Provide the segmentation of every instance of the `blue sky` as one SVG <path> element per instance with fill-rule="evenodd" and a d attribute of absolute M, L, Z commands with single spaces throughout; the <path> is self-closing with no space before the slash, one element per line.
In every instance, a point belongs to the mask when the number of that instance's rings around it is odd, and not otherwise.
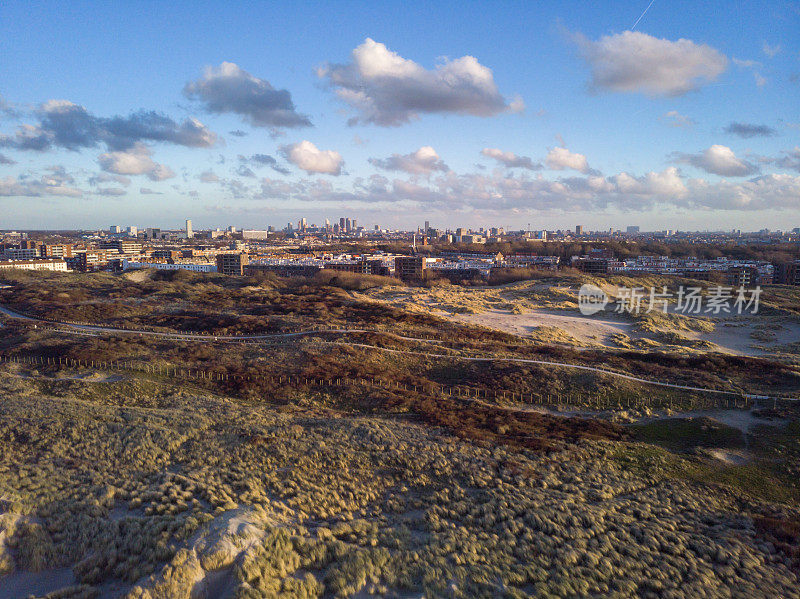
<path fill-rule="evenodd" d="M 656 0 L 650 2 L 562 3 L 507 2 L 185 3 L 53 3 L 3 2 L 0 17 L 0 228 L 94 228 L 114 223 L 174 227 L 190 216 L 197 227 L 282 225 L 303 216 L 316 223 L 349 215 L 368 225 L 412 227 L 427 219 L 437 226 L 585 227 L 595 229 L 637 224 L 646 229 L 786 229 L 800 225 L 800 2 L 667 2 Z"/>

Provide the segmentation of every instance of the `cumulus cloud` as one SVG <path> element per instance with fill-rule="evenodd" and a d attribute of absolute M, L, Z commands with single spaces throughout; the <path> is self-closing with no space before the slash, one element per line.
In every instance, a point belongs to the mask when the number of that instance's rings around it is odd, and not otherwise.
<path fill-rule="evenodd" d="M 341 156 L 338 152 L 330 150 L 320 150 L 310 141 L 304 140 L 298 143 L 281 146 L 280 151 L 283 156 L 290 162 L 308 173 L 322 173 L 337 176 L 341 174 L 343 164 L 343 160 Z"/>
<path fill-rule="evenodd" d="M 207 183 L 218 182 L 219 178 L 212 170 L 208 170 L 201 173 L 198 177 L 200 181 Z"/>
<path fill-rule="evenodd" d="M 139 111 L 128 116 L 98 117 L 89 113 L 85 107 L 65 100 L 50 100 L 39 107 L 35 112 L 41 121 L 36 125 L 25 124 L 19 127 L 14 136 L 0 136 L 0 146 L 12 147 L 22 150 L 44 151 L 56 146 L 71 150 L 94 147 L 104 142 L 110 150 L 126 150 L 143 141 L 163 142 L 190 147 L 212 147 L 217 141 L 217 136 L 198 120 L 190 118 L 178 123 L 169 117 L 154 111 Z"/>
<path fill-rule="evenodd" d="M 356 178 L 350 187 L 335 187 L 330 180 L 311 179 L 288 182 L 263 178 L 260 190 L 250 197 L 257 199 L 308 202 L 328 202 L 351 206 L 356 204 L 378 206 L 385 210 L 434 209 L 447 211 L 460 210 L 480 210 L 484 212 L 530 211 L 571 212 L 598 210 L 638 211 L 669 207 L 691 210 L 741 210 L 796 209 L 800 186 L 800 176 L 782 175 L 767 175 L 740 181 L 721 180 L 713 183 L 699 178 L 693 179 L 684 177 L 677 167 L 637 175 L 624 172 L 611 176 L 591 175 L 568 177 L 549 180 L 537 174 L 504 172 L 459 174 L 452 171 L 440 174 L 423 184 L 416 180 L 390 179 L 376 174 L 366 179 Z"/>
<path fill-rule="evenodd" d="M 639 92 L 651 96 L 680 96 L 718 78 L 727 69 L 727 57 L 712 47 L 685 39 L 674 41 L 654 37 L 640 32 L 626 31 L 618 34 L 602 36 L 598 41 L 593 41 L 580 34 L 572 35 L 590 67 L 592 75 L 591 87 L 596 90 L 605 90 L 617 92 Z"/>
<path fill-rule="evenodd" d="M 384 159 L 370 158 L 369 162 L 378 168 L 393 171 L 401 171 L 415 175 L 428 175 L 435 171 L 440 171 L 444 172 L 450 169 L 431 146 L 424 146 L 412 153 L 403 155 L 399 154 L 393 154 L 389 157 Z"/>
<path fill-rule="evenodd" d="M 781 168 L 794 170 L 800 173 L 800 146 L 796 146 L 794 149 L 782 151 L 783 155 L 777 158 L 762 158 L 762 162 L 773 164 Z"/>
<path fill-rule="evenodd" d="M 0 154 L 0 164 L 11 165 L 16 164 L 17 162 L 1 153 Z"/>
<path fill-rule="evenodd" d="M 289 174 L 289 170 L 278 164 L 277 160 L 271 155 L 256 153 L 248 157 L 241 155 L 239 156 L 239 160 L 244 163 L 248 163 L 255 167 L 268 167 L 273 170 L 282 174 Z"/>
<path fill-rule="evenodd" d="M 234 63 L 224 61 L 219 67 L 207 67 L 201 79 L 188 83 L 184 88 L 184 93 L 188 98 L 199 100 L 207 111 L 215 114 L 234 113 L 239 115 L 252 125 L 258 127 L 284 127 L 291 128 L 312 126 L 307 116 L 297 112 L 288 90 L 275 89 L 270 83 L 252 75 Z"/>
<path fill-rule="evenodd" d="M 752 175 L 758 172 L 758 167 L 737 157 L 730 147 L 716 144 L 697 154 L 676 154 L 677 161 L 697 167 L 709 173 L 724 176 L 745 176 Z"/>
<path fill-rule="evenodd" d="M 328 64 L 318 69 L 318 76 L 327 80 L 338 98 L 352 107 L 358 115 L 350 119 L 349 124 L 369 123 L 381 126 L 399 126 L 427 113 L 458 114 L 486 117 L 505 112 L 519 112 L 525 107 L 520 98 L 509 102 L 499 93 L 490 69 L 482 65 L 472 55 L 451 60 L 445 59 L 431 71 L 391 50 L 383 44 L 368 38 L 352 51 L 352 62 L 345 64 Z"/>
<path fill-rule="evenodd" d="M 0 196 L 36 197 L 47 196 L 76 197 L 82 197 L 83 193 L 81 190 L 66 184 L 59 176 L 46 175 L 37 181 L 33 181 L 10 176 L 4 178 L 0 178 Z"/>
<path fill-rule="evenodd" d="M 691 118 L 682 114 L 675 110 L 672 110 L 659 117 L 662 121 L 667 123 L 669 126 L 677 128 L 691 128 L 697 123 Z"/>
<path fill-rule="evenodd" d="M 256 177 L 255 172 L 246 165 L 242 163 L 236 170 L 236 172 L 239 176 L 250 177 Z"/>
<path fill-rule="evenodd" d="M 97 195 L 108 197 L 118 197 L 127 194 L 126 190 L 122 188 L 97 188 L 93 193 Z"/>
<path fill-rule="evenodd" d="M 511 152 L 505 151 L 495 148 L 484 148 L 481 152 L 482 155 L 493 159 L 509 168 L 522 168 L 530 170 L 538 170 L 542 169 L 541 163 L 534 163 L 530 157 L 524 156 L 518 156 Z"/>
<path fill-rule="evenodd" d="M 6 101 L 4 97 L 0 93 L 0 114 L 4 115 L 10 118 L 14 118 L 18 117 L 20 113 L 16 109 L 16 108 Z"/>
<path fill-rule="evenodd" d="M 127 151 L 117 151 L 105 153 L 98 156 L 98 162 L 104 171 L 121 175 L 147 175 L 152 181 L 161 181 L 175 176 L 174 172 L 167 166 L 154 162 L 151 157 L 151 150 L 143 144 L 138 144 Z"/>
<path fill-rule="evenodd" d="M 595 172 L 589 166 L 586 156 L 578 153 L 574 153 L 563 147 L 555 147 L 549 151 L 545 161 L 548 168 L 552 170 L 561 170 L 572 169 L 587 174 Z"/>
<path fill-rule="evenodd" d="M 731 122 L 724 128 L 724 132 L 744 138 L 765 137 L 772 137 L 777 135 L 777 131 L 774 129 L 766 125 L 746 123 Z"/>
<path fill-rule="evenodd" d="M 130 178 L 120 175 L 103 172 L 92 175 L 87 181 L 93 186 L 106 183 L 116 183 L 127 187 L 131 182 Z"/>

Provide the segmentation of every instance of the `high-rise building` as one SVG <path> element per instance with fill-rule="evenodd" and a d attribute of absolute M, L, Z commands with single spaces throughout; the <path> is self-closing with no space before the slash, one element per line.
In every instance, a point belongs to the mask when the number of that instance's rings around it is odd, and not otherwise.
<path fill-rule="evenodd" d="M 139 236 L 138 235 L 138 227 L 134 226 L 128 226 L 127 229 L 127 235 L 133 237 Z"/>
<path fill-rule="evenodd" d="M 430 229 L 430 225 L 429 221 L 426 220 L 424 224 L 424 229 L 423 234 L 427 236 L 429 233 Z"/>
<path fill-rule="evenodd" d="M 352 229 L 352 222 L 350 218 L 346 218 L 345 221 L 345 232 L 350 233 Z"/>
<path fill-rule="evenodd" d="M 192 227 L 192 223 L 191 219 L 186 219 L 185 224 L 186 239 L 192 239 L 194 235 L 194 233 Z"/>
<path fill-rule="evenodd" d="M 583 226 L 581 225 L 577 225 L 575 229 L 576 236 L 582 236 L 583 234 Z"/>
<path fill-rule="evenodd" d="M 342 216 L 339 220 L 339 231 L 343 233 L 346 229 L 346 219 Z"/>
<path fill-rule="evenodd" d="M 161 230 L 158 228 L 146 228 L 146 238 L 149 239 L 160 239 L 161 235 Z"/>
<path fill-rule="evenodd" d="M 121 226 L 117 225 L 112 225 L 114 226 L 110 226 L 109 231 L 112 234 L 118 234 L 122 232 L 122 230 Z"/>
<path fill-rule="evenodd" d="M 394 261 L 395 269 L 395 276 L 403 280 L 417 280 L 423 278 L 426 265 L 426 259 L 422 256 L 397 256 Z"/>
<path fill-rule="evenodd" d="M 237 253 L 227 253 L 225 254 L 217 254 L 216 259 L 217 272 L 221 274 L 228 275 L 242 276 L 244 271 L 244 266 L 248 265 L 249 260 L 247 254 Z"/>
<path fill-rule="evenodd" d="M 356 231 L 357 229 L 357 223 L 356 219 L 352 219 L 351 227 L 352 227 L 351 231 Z"/>

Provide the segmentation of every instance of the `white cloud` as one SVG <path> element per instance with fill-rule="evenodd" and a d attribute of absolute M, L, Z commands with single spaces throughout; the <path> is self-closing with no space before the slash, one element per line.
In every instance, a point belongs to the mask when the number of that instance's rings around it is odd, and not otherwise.
<path fill-rule="evenodd" d="M 137 144 L 129 150 L 104 153 L 98 156 L 98 162 L 103 170 L 109 172 L 121 175 L 147 175 L 152 181 L 159 181 L 174 177 L 175 173 L 167 166 L 154 162 L 151 158 L 151 150 L 143 144 Z"/>
<path fill-rule="evenodd" d="M 387 126 L 398 126 L 418 118 L 423 113 L 447 113 L 488 117 L 504 112 L 519 112 L 525 108 L 520 98 L 508 102 L 499 92 L 490 69 L 480 64 L 475 57 L 465 56 L 453 60 L 445 59 L 431 71 L 391 50 L 383 44 L 368 38 L 352 51 L 352 62 L 345 64 L 329 64 L 317 69 L 318 76 L 327 79 L 339 99 L 350 105 L 358 114 L 348 122 L 355 124 L 359 122 Z"/>
<path fill-rule="evenodd" d="M 522 168 L 530 170 L 540 170 L 543 166 L 539 163 L 534 163 L 530 157 L 524 156 L 520 156 L 508 151 L 503 151 L 497 148 L 484 148 L 481 152 L 482 155 L 493 159 L 509 168 Z"/>
<path fill-rule="evenodd" d="M 586 156 L 578 153 L 574 153 L 563 147 L 556 147 L 550 150 L 545 160 L 548 168 L 552 170 L 559 170 L 572 169 L 586 174 L 591 172 Z"/>
<path fill-rule="evenodd" d="M 385 159 L 370 158 L 369 162 L 375 166 L 384 170 L 401 171 L 416 175 L 426 175 L 436 171 L 446 171 L 450 169 L 431 146 L 423 146 L 416 151 L 407 155 L 394 154 L 390 157 Z"/>
<path fill-rule="evenodd" d="M 4 178 L 0 178 L 0 196 L 34 197 L 47 196 L 78 197 L 82 197 L 83 193 L 81 190 L 64 184 L 60 179 L 45 175 L 38 181 L 33 181 L 23 180 L 10 176 Z"/>
<path fill-rule="evenodd" d="M 762 47 L 762 51 L 767 57 L 772 58 L 781 52 L 781 46 L 776 44 L 777 45 L 771 45 L 764 41 Z"/>
<path fill-rule="evenodd" d="M 344 206 L 363 205 L 380 206 L 386 210 L 438 209 L 443 211 L 476 210 L 501 214 L 509 212 L 544 211 L 564 213 L 607 210 L 638 211 L 669 207 L 691 210 L 740 210 L 797 209 L 800 192 L 800 176 L 772 174 L 737 182 L 725 180 L 712 183 L 703 179 L 684 178 L 675 166 L 637 176 L 624 172 L 608 177 L 597 175 L 567 177 L 550 180 L 540 175 L 502 173 L 498 170 L 488 175 L 474 173 L 460 174 L 449 171 L 429 180 L 427 184 L 399 179 L 390 180 L 377 174 L 367 180 L 357 179 L 350 188 L 337 188 L 328 180 L 305 180 L 290 182 L 263 178 L 260 191 L 253 198 L 286 201 L 337 203 Z"/>
<path fill-rule="evenodd" d="M 765 163 L 774 164 L 780 168 L 795 170 L 795 171 L 800 172 L 800 146 L 796 146 L 791 150 L 786 150 L 782 151 L 783 156 L 776 158 L 762 158 L 761 161 Z"/>
<path fill-rule="evenodd" d="M 200 174 L 198 178 L 203 182 L 209 183 L 214 182 L 218 182 L 219 178 L 213 171 L 207 170 Z"/>
<path fill-rule="evenodd" d="M 276 89 L 267 81 L 255 77 L 234 63 L 224 62 L 218 67 L 206 67 L 202 78 L 187 84 L 184 89 L 184 93 L 188 98 L 200 100 L 209 113 L 235 113 L 243 117 L 254 126 L 263 127 L 306 127 L 312 124 L 306 115 L 300 114 L 296 111 L 289 91 Z"/>
<path fill-rule="evenodd" d="M 725 55 L 705 44 L 698 44 L 685 38 L 674 41 L 657 38 L 640 32 L 626 31 L 618 34 L 602 36 L 598 41 L 593 41 L 580 34 L 573 36 L 590 66 L 592 73 L 592 88 L 617 92 L 638 92 L 653 96 L 679 96 L 698 88 L 708 82 L 716 80 L 726 69 L 728 61 Z"/>
<path fill-rule="evenodd" d="M 217 143 L 217 136 L 202 123 L 194 118 L 188 118 L 179 123 L 167 116 L 154 111 L 140 110 L 127 116 L 98 117 L 88 112 L 85 107 L 66 100 L 49 100 L 39 106 L 35 113 L 41 121 L 36 125 L 23 124 L 19 127 L 14 137 L 0 135 L 0 146 L 13 147 L 20 150 L 42 151 L 57 147 L 73 150 L 94 147 L 101 143 L 106 144 L 109 150 L 127 150 L 143 142 L 161 142 L 192 147 L 211 147 Z"/>
<path fill-rule="evenodd" d="M 692 118 L 682 114 L 675 110 L 670 110 L 659 119 L 669 124 L 669 126 L 677 128 L 692 128 L 696 123 Z"/>
<path fill-rule="evenodd" d="M 298 143 L 282 146 L 280 149 L 281 154 L 289 161 L 308 173 L 320 173 L 329 174 L 337 176 L 341 174 L 343 164 L 343 160 L 341 156 L 338 152 L 330 150 L 320 150 L 310 141 L 304 140 Z"/>
<path fill-rule="evenodd" d="M 699 154 L 681 154 L 677 155 L 679 161 L 699 168 L 709 173 L 724 176 L 745 176 L 754 174 L 758 172 L 758 167 L 737 157 L 731 148 L 719 144 L 711 146 Z"/>

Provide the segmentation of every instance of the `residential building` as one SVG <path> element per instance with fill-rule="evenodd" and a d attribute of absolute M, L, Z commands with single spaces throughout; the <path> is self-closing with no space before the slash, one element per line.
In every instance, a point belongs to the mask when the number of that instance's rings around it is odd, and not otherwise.
<path fill-rule="evenodd" d="M 56 258 L 71 257 L 73 254 L 73 244 L 42 244 L 40 247 L 40 252 L 43 257 L 52 258 Z"/>
<path fill-rule="evenodd" d="M 773 282 L 777 284 L 794 285 L 800 285 L 800 260 L 796 260 L 791 262 L 778 263 L 774 265 L 774 278 Z"/>
<path fill-rule="evenodd" d="M 397 256 L 394 260 L 395 276 L 403 280 L 419 280 L 423 278 L 426 265 L 426 258 L 423 256 Z"/>
<path fill-rule="evenodd" d="M 244 274 L 244 268 L 249 262 L 248 254 L 238 253 L 225 253 L 216 255 L 216 269 L 219 274 L 241 276 Z"/>
<path fill-rule="evenodd" d="M 20 260 L 0 261 L 0 269 L 12 269 L 35 270 L 64 271 L 68 271 L 67 264 L 64 260 L 54 259 L 42 259 L 40 260 Z"/>
<path fill-rule="evenodd" d="M 759 272 L 757 268 L 753 266 L 730 267 L 726 273 L 726 281 L 728 285 L 735 287 L 751 287 L 755 286 L 761 282 L 759 279 Z"/>
<path fill-rule="evenodd" d="M 201 264 L 191 263 L 176 263 L 130 261 L 126 259 L 123 259 L 122 264 L 122 270 L 137 269 L 145 269 L 150 268 L 160 270 L 185 270 L 195 272 L 199 272 L 208 273 L 217 272 L 217 268 L 216 264 L 210 263 Z"/>
<path fill-rule="evenodd" d="M 269 235 L 269 231 L 265 230 L 242 230 L 242 240 L 264 240 L 268 239 Z"/>
<path fill-rule="evenodd" d="M 34 260 L 39 257 L 39 250 L 35 247 L 31 248 L 9 248 L 3 251 L 3 255 L 6 260 Z"/>

